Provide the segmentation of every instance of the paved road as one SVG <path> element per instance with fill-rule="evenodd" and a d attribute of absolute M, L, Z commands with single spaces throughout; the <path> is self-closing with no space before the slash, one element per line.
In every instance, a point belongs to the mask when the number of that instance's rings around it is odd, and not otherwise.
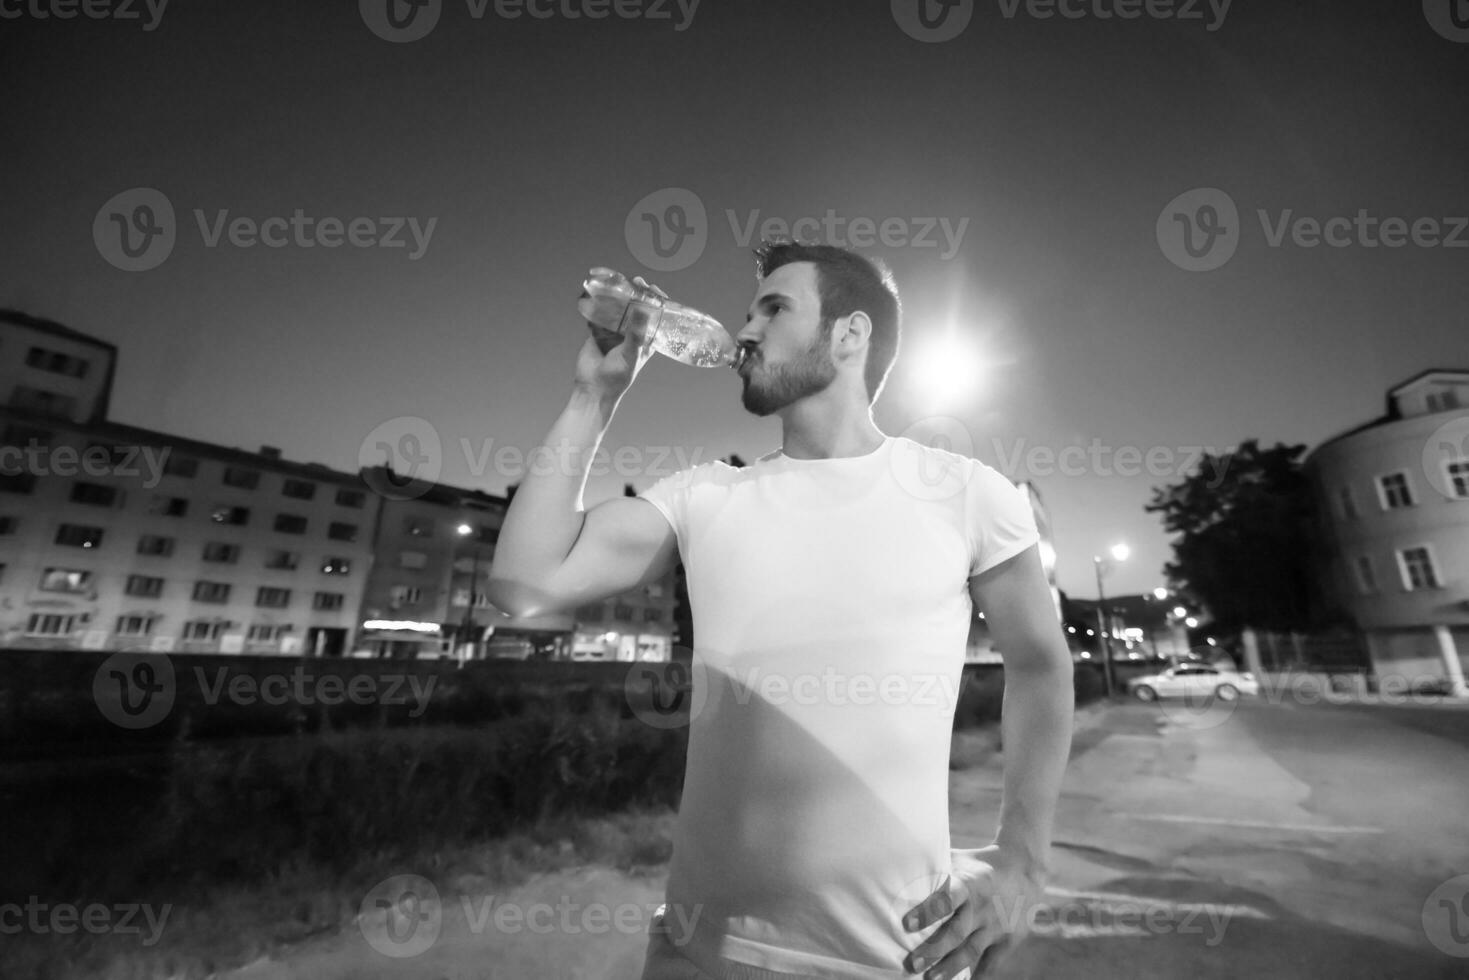
<path fill-rule="evenodd" d="M 1469 710 L 1300 705 L 1287 701 L 1200 712 L 1178 705 L 1117 704 L 1099 713 L 1078 733 L 1058 816 L 1055 883 L 1035 934 L 1004 970 L 1005 977 L 1088 978 L 1444 978 L 1469 976 L 1469 878 L 1444 886 L 1469 867 Z M 389 959 L 353 931 L 234 975 L 238 978 L 485 980 L 635 980 L 645 940 L 635 932 L 484 928 L 483 905 L 445 905 L 443 932 L 431 948 L 409 959 Z M 623 909 L 634 919 L 660 899 L 662 877 L 631 878 L 592 867 L 543 878 L 495 900 L 501 905 Z M 978 845 L 991 838 L 1000 796 L 1000 759 L 951 775 L 951 828 L 956 846 Z"/>

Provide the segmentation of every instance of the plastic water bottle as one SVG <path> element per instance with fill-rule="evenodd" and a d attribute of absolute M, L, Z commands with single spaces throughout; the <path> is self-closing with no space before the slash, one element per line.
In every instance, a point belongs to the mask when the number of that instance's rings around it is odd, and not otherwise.
<path fill-rule="evenodd" d="M 644 324 L 653 349 L 676 361 L 698 367 L 737 367 L 738 358 L 734 341 L 717 320 L 697 310 L 671 300 L 663 291 L 639 278 L 633 281 L 612 269 L 598 267 L 590 270 L 578 303 L 579 312 L 588 321 L 600 349 L 605 353 L 620 344 L 629 328 Z"/>

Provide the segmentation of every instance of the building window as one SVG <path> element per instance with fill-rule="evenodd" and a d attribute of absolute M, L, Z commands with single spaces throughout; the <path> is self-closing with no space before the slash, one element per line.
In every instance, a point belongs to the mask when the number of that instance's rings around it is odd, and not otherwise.
<path fill-rule="evenodd" d="M 337 505 L 359 509 L 365 506 L 365 493 L 361 491 L 345 489 L 338 489 L 335 498 Z"/>
<path fill-rule="evenodd" d="M 1381 476 L 1378 482 L 1383 510 L 1397 509 L 1412 506 L 1414 502 L 1405 472 L 1399 472 Z"/>
<path fill-rule="evenodd" d="M 282 492 L 284 496 L 298 499 L 309 500 L 313 499 L 316 491 L 316 484 L 305 480 L 288 478 L 283 481 Z"/>
<path fill-rule="evenodd" d="M 221 542 L 209 542 L 204 545 L 202 555 L 203 561 L 218 563 L 236 563 L 240 553 L 240 547 L 234 544 Z"/>
<path fill-rule="evenodd" d="M 95 548 L 100 546 L 103 538 L 103 529 L 98 527 L 67 524 L 61 524 L 53 541 L 59 545 L 87 548 Z"/>
<path fill-rule="evenodd" d="M 304 516 L 288 514 L 277 514 L 274 523 L 274 530 L 281 533 L 304 534 L 307 528 L 307 520 Z"/>
<path fill-rule="evenodd" d="M 198 463 L 197 458 L 176 455 L 170 446 L 164 450 L 165 456 L 163 471 L 166 475 L 178 476 L 184 478 L 193 478 L 197 475 Z"/>
<path fill-rule="evenodd" d="M 614 607 L 614 619 L 625 621 L 631 620 L 633 615 L 631 607 L 627 605 L 618 603 Z"/>
<path fill-rule="evenodd" d="M 1354 565 L 1358 587 L 1362 594 L 1372 594 L 1377 592 L 1377 584 L 1374 567 L 1369 556 L 1361 555 L 1355 558 Z"/>
<path fill-rule="evenodd" d="M 313 596 L 313 609 L 320 611 L 337 611 L 343 607 L 344 595 L 340 593 L 317 591 Z"/>
<path fill-rule="evenodd" d="M 76 482 L 72 487 L 70 498 L 71 502 L 104 507 L 112 507 L 117 503 L 119 494 L 115 487 L 87 482 Z"/>
<path fill-rule="evenodd" d="M 41 390 L 22 385 L 15 385 L 9 401 L 10 406 L 43 415 L 70 417 L 76 413 L 77 398 L 50 391 Z"/>
<path fill-rule="evenodd" d="M 68 615 L 41 613 L 34 613 L 29 616 L 25 633 L 29 636 L 63 636 L 71 633 L 75 630 L 76 615 Z"/>
<path fill-rule="evenodd" d="M 221 621 L 195 620 L 184 623 L 181 637 L 186 640 L 214 641 L 219 639 L 223 631 L 229 624 Z"/>
<path fill-rule="evenodd" d="M 174 539 L 170 537 L 155 535 L 142 535 L 138 540 L 137 553 L 141 555 L 160 556 L 169 556 L 173 553 Z"/>
<path fill-rule="evenodd" d="M 417 604 L 421 599 L 421 589 L 418 587 L 402 585 L 395 585 L 390 590 L 390 601 L 394 607 L 406 604 Z"/>
<path fill-rule="evenodd" d="M 433 525 L 431 521 L 425 519 L 405 516 L 403 524 L 403 533 L 409 536 L 428 538 L 433 537 Z"/>
<path fill-rule="evenodd" d="M 17 518 L 10 516 L 0 516 L 0 536 L 12 535 L 15 534 L 19 523 Z"/>
<path fill-rule="evenodd" d="M 73 593 L 84 593 L 90 590 L 93 580 L 93 573 L 88 570 L 49 567 L 44 570 L 39 586 L 42 591 Z"/>
<path fill-rule="evenodd" d="M 256 624 L 248 627 L 246 640 L 254 642 L 276 642 L 292 628 L 289 624 Z"/>
<path fill-rule="evenodd" d="M 258 589 L 255 604 L 259 607 L 281 608 L 289 605 L 290 595 L 290 590 L 276 587 L 263 586 Z"/>
<path fill-rule="evenodd" d="M 80 358 L 39 347 L 30 347 L 25 361 L 28 367 L 34 368 L 79 379 L 85 377 L 88 369 L 88 362 Z"/>
<path fill-rule="evenodd" d="M 250 511 L 247 507 L 224 505 L 218 505 L 211 511 L 210 518 L 212 522 L 225 525 L 242 526 L 248 523 Z"/>
<path fill-rule="evenodd" d="M 250 490 L 257 489 L 260 477 L 260 471 L 244 467 L 228 466 L 223 471 L 222 481 L 225 485 Z"/>
<path fill-rule="evenodd" d="M 199 580 L 195 584 L 192 595 L 193 600 L 198 602 L 227 603 L 231 588 L 230 584 L 203 580 Z"/>
<path fill-rule="evenodd" d="M 152 617 L 137 615 L 122 615 L 117 618 L 115 632 L 120 636 L 146 636 L 151 634 L 154 621 Z"/>
<path fill-rule="evenodd" d="M 427 557 L 426 553 L 415 551 L 404 551 L 399 554 L 399 566 L 406 569 L 422 569 L 426 567 Z"/>
<path fill-rule="evenodd" d="M 36 477 L 34 473 L 24 471 L 15 473 L 11 473 L 0 470 L 0 492 L 6 492 L 20 494 L 29 494 L 33 492 L 36 481 Z"/>
<path fill-rule="evenodd" d="M 1426 546 L 1398 550 L 1398 556 L 1405 588 L 1410 591 L 1437 588 L 1440 584 L 1430 551 Z"/>
<path fill-rule="evenodd" d="M 1461 499 L 1469 498 L 1469 458 L 1447 462 L 1446 467 L 1447 484 L 1453 496 Z"/>
<path fill-rule="evenodd" d="M 497 543 L 499 534 L 499 528 L 488 526 L 481 526 L 476 533 L 476 540 L 480 543 L 489 544 L 493 544 Z"/>
<path fill-rule="evenodd" d="M 299 553 L 286 550 L 276 549 L 269 552 L 264 566 L 271 569 L 295 570 L 299 563 Z"/>
<path fill-rule="evenodd" d="M 336 522 L 331 522 L 328 531 L 328 537 L 333 540 L 349 542 L 355 541 L 358 533 L 358 526 L 350 523 Z"/>
<path fill-rule="evenodd" d="M 1450 410 L 1459 407 L 1458 390 L 1451 388 L 1438 391 L 1429 392 L 1427 396 L 1427 406 L 1430 413 Z"/>
<path fill-rule="evenodd" d="M 649 608 L 644 610 L 643 618 L 645 622 L 655 623 L 660 620 L 660 610 L 652 608 Z"/>
<path fill-rule="evenodd" d="M 602 607 L 600 603 L 597 604 L 590 604 L 579 607 L 575 610 L 575 618 L 580 621 L 591 622 L 599 621 L 602 617 Z"/>
<path fill-rule="evenodd" d="M 1339 492 L 1340 507 L 1342 516 L 1345 520 L 1353 521 L 1358 519 L 1359 513 L 1350 486 L 1342 486 Z"/>
<path fill-rule="evenodd" d="M 337 575 L 346 575 L 350 573 L 350 560 L 338 557 L 328 557 L 323 562 L 321 569 L 322 574 Z"/>
<path fill-rule="evenodd" d="M 186 515 L 189 502 L 184 498 L 158 494 L 153 497 L 149 503 L 148 512 L 151 515 L 175 517 L 182 517 Z"/>
<path fill-rule="evenodd" d="M 6 425 L 0 438 L 0 442 L 7 446 L 29 449 L 33 451 L 48 447 L 52 444 L 54 433 L 50 430 L 38 427 L 16 423 Z"/>
<path fill-rule="evenodd" d="M 117 469 L 129 465 L 136 449 L 106 443 L 90 442 L 83 455 L 84 461 L 94 463 L 99 466 Z"/>
<path fill-rule="evenodd" d="M 160 596 L 165 580 L 161 577 L 139 575 L 128 575 L 125 588 L 126 594 L 132 596 L 156 598 Z"/>

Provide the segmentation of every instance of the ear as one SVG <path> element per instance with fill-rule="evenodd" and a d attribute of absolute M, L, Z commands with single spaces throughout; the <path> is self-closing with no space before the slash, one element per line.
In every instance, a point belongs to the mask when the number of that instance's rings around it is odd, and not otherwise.
<path fill-rule="evenodd" d="M 840 345 L 859 349 L 869 343 L 872 330 L 872 325 L 868 315 L 859 310 L 839 319 L 835 322 L 833 331 Z"/>

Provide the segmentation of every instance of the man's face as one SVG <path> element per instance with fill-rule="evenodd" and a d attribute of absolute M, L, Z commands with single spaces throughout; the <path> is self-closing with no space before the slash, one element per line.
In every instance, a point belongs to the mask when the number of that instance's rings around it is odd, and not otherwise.
<path fill-rule="evenodd" d="M 736 337 L 737 343 L 754 345 L 739 373 L 743 381 L 742 403 L 747 410 L 760 417 L 768 416 L 803 398 L 817 394 L 829 387 L 837 376 L 837 369 L 829 351 L 829 338 L 822 335 L 816 267 L 810 262 L 795 262 L 780 267 L 759 283 L 745 326 Z"/>

